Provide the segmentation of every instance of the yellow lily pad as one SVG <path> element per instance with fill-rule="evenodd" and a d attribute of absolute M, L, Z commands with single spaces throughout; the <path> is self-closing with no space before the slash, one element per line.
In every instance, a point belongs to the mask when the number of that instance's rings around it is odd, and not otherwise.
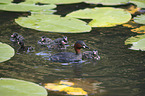
<path fill-rule="evenodd" d="M 141 33 L 145 33 L 145 26 L 140 26 L 142 27 L 136 28 L 131 30 L 132 32 Z"/>

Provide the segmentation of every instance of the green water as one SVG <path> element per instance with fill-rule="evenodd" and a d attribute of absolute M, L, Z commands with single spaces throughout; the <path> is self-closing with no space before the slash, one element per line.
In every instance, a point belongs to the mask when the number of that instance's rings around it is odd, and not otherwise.
<path fill-rule="evenodd" d="M 22 35 L 25 39 L 25 44 L 35 47 L 36 51 L 32 53 L 17 54 L 9 60 L 0 64 L 0 77 L 20 79 L 29 81 L 37 83 L 55 83 L 53 82 L 66 79 L 75 82 L 79 80 L 79 82 L 84 82 L 85 90 L 88 92 L 89 96 L 145 96 L 145 90 L 144 92 L 145 86 L 145 58 L 145 52 L 129 50 L 129 46 L 124 46 L 124 41 L 129 37 L 137 35 L 136 33 L 132 33 L 129 28 L 124 27 L 120 25 L 115 27 L 107 28 L 94 28 L 90 33 L 72 34 L 48 33 L 38 31 L 21 27 L 14 22 L 14 19 L 20 16 L 27 16 L 27 13 L 4 12 L 0 11 L 0 42 L 6 43 L 10 45 L 17 51 L 19 46 L 17 45 L 14 46 L 9 40 L 12 33 L 16 32 Z M 44 35 L 52 39 L 58 38 L 64 35 L 68 37 L 69 43 L 70 45 L 74 44 L 78 40 L 82 40 L 91 48 L 82 50 L 83 51 L 97 49 L 101 58 L 99 61 L 92 60 L 88 60 L 79 64 L 77 63 L 73 64 L 67 63 L 59 63 L 53 62 L 48 60 L 42 56 L 40 56 L 35 54 L 46 51 L 45 52 L 53 54 L 58 52 L 55 50 L 49 50 L 46 48 L 42 48 L 37 45 L 37 41 Z M 64 6 L 58 6 L 58 14 L 64 15 L 69 12 L 73 9 L 74 5 L 66 5 Z M 60 96 L 59 93 L 50 92 L 48 96 Z M 100 82 L 102 83 L 98 86 L 93 87 L 92 84 L 95 82 Z M 76 9 L 82 8 L 87 5 L 82 4 L 76 6 Z M 71 45 L 66 51 L 74 52 L 73 48 Z M 81 86 L 81 83 L 78 83 L 78 86 Z M 65 8 L 69 9 L 64 11 L 64 7 Z"/>

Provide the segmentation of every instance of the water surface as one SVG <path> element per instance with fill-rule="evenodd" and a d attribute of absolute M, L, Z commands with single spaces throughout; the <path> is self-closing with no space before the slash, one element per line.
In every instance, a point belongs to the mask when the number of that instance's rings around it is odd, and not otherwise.
<path fill-rule="evenodd" d="M 32 53 L 17 54 L 9 60 L 0 64 L 0 77 L 20 79 L 29 81 L 37 83 L 53 83 L 53 82 L 66 79 L 73 82 L 78 81 L 86 83 L 83 83 L 85 87 L 88 86 L 85 90 L 88 92 L 89 96 L 145 96 L 145 80 L 145 53 L 141 51 L 137 51 L 129 50 L 129 46 L 124 45 L 124 41 L 129 37 L 137 35 L 136 33 L 132 33 L 129 28 L 124 27 L 120 25 L 115 27 L 107 28 L 94 28 L 90 33 L 72 34 L 51 33 L 47 33 L 34 30 L 30 29 L 24 28 L 15 23 L 14 19 L 20 16 L 27 16 L 29 13 L 22 13 L 8 12 L 0 11 L 0 42 L 6 43 L 10 45 L 17 51 L 19 46 L 17 44 L 15 45 L 12 44 L 9 39 L 12 33 L 16 32 L 22 35 L 25 39 L 25 44 L 35 47 L 36 51 Z M 69 43 L 70 45 L 74 44 L 78 40 L 83 40 L 91 49 L 85 49 L 81 51 L 86 51 L 90 50 L 97 49 L 101 58 L 99 61 L 93 60 L 85 60 L 81 63 L 58 63 L 50 61 L 45 57 L 38 53 L 42 52 L 46 53 L 51 54 L 57 53 L 57 50 L 49 50 L 46 48 L 42 48 L 37 45 L 37 41 L 44 35 L 52 39 L 58 38 L 64 35 L 68 37 Z M 89 5 L 82 4 L 74 5 L 70 5 L 58 6 L 58 10 L 57 14 L 61 14 L 62 16 L 75 9 L 81 9 Z M 101 82 L 100 86 L 91 87 L 95 82 Z M 70 46 L 66 51 L 74 52 L 73 47 L 74 46 Z M 51 92 L 49 96 L 60 96 L 60 94 Z M 78 83 L 78 85 L 82 83 Z"/>

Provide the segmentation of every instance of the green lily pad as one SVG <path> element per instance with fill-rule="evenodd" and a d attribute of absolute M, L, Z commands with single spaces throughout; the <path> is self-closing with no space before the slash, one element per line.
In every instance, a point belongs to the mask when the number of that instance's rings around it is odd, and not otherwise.
<path fill-rule="evenodd" d="M 131 48 L 128 49 L 136 50 L 140 50 L 145 51 L 145 35 L 137 35 L 137 36 L 129 38 L 125 41 L 125 45 L 132 44 Z"/>
<path fill-rule="evenodd" d="M 114 5 L 125 4 L 129 2 L 129 0 L 87 0 L 85 1 L 86 3 L 97 4 L 110 5 Z"/>
<path fill-rule="evenodd" d="M 10 58 L 14 56 L 15 52 L 13 48 L 10 46 L 4 43 L 1 43 L 0 41 L 0 62 L 3 62 L 10 59 Z"/>
<path fill-rule="evenodd" d="M 0 0 L 0 3 L 10 3 L 14 0 Z"/>
<path fill-rule="evenodd" d="M 25 3 L 43 3 L 56 4 L 65 4 L 78 3 L 85 1 L 83 0 L 25 0 Z"/>
<path fill-rule="evenodd" d="M 133 46 L 130 46 L 132 47 L 128 49 L 138 50 L 145 51 L 145 39 L 142 39 L 137 42 L 133 43 Z"/>
<path fill-rule="evenodd" d="M 133 3 L 137 5 L 137 7 L 141 8 L 145 8 L 145 0 L 130 0 L 129 2 Z"/>
<path fill-rule="evenodd" d="M 42 87 L 34 83 L 21 80 L 16 79 L 4 78 L 0 78 L 0 92 L 1 96 L 47 96 L 47 91 Z"/>
<path fill-rule="evenodd" d="M 145 14 L 141 14 L 143 15 L 139 15 L 136 17 L 134 17 L 134 21 L 137 23 L 141 24 L 145 24 Z"/>
<path fill-rule="evenodd" d="M 123 9 L 109 7 L 105 7 L 99 8 L 95 7 L 97 8 L 89 9 L 89 8 L 81 10 L 75 11 L 71 13 L 68 14 L 67 17 L 71 17 L 85 19 L 94 19 L 88 24 L 92 27 L 110 27 L 122 24 L 128 22 L 131 18 L 131 14 Z"/>
<path fill-rule="evenodd" d="M 44 6 L 40 5 L 42 6 L 38 5 L 30 4 L 19 3 L 19 4 L 10 3 L 8 4 L 0 4 L 0 10 L 11 11 L 25 12 L 32 11 L 36 11 L 34 12 L 39 11 L 49 11 L 51 9 L 56 8 L 56 5 L 42 5 Z"/>
<path fill-rule="evenodd" d="M 15 19 L 15 22 L 24 27 L 30 28 L 41 31 L 52 32 L 67 33 L 75 33 L 88 32 L 92 29 L 91 28 L 90 26 L 86 24 L 86 22 L 73 18 L 65 17 L 61 17 L 58 15 L 52 15 L 36 14 L 38 15 L 33 15 L 26 17 L 20 17 L 17 19 Z"/>
<path fill-rule="evenodd" d="M 136 35 L 138 36 L 128 38 L 125 42 L 125 45 L 132 44 L 139 41 L 139 40 L 144 39 L 145 39 L 145 35 Z"/>

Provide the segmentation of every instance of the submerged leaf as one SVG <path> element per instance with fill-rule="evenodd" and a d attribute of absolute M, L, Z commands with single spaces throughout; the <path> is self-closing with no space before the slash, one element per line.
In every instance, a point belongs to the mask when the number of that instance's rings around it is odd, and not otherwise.
<path fill-rule="evenodd" d="M 42 87 L 34 83 L 22 80 L 15 79 L 5 78 L 0 78 L 0 92 L 1 96 L 47 96 L 47 91 Z"/>
<path fill-rule="evenodd" d="M 141 27 L 134 29 L 130 30 L 133 32 L 140 33 L 145 33 L 145 26 L 141 26 Z"/>
<path fill-rule="evenodd" d="M 34 29 L 42 31 L 51 32 L 67 33 L 74 33 L 89 32 L 91 29 L 91 27 L 89 26 L 84 22 L 80 20 L 73 18 L 65 17 L 61 17 L 57 15 L 48 15 L 39 14 L 35 15 L 32 15 L 28 17 L 20 17 L 17 19 L 15 19 L 16 23 L 17 23 L 22 26 L 25 27 Z"/>
<path fill-rule="evenodd" d="M 139 27 L 139 24 L 133 21 L 130 21 L 124 24 L 122 24 L 122 26 L 130 28 L 135 28 Z"/>
<path fill-rule="evenodd" d="M 141 24 L 145 24 L 145 15 L 143 14 L 141 15 L 136 16 L 138 17 L 134 17 L 134 21 L 137 23 Z"/>
<path fill-rule="evenodd" d="M 87 0 L 84 2 L 88 3 L 97 4 L 110 5 L 115 5 L 124 4 L 128 3 L 129 0 Z"/>
<path fill-rule="evenodd" d="M 3 62 L 10 59 L 10 58 L 14 56 L 15 52 L 13 48 L 10 46 L 4 43 L 1 43 L 0 41 L 0 62 Z"/>
<path fill-rule="evenodd" d="M 20 3 L 18 4 L 10 3 L 8 4 L 0 4 L 0 10 L 11 11 L 25 12 L 32 11 L 36 11 L 34 12 L 39 11 L 37 12 L 42 11 L 47 11 L 48 10 L 49 11 L 51 9 L 56 8 L 56 5 L 47 5 L 39 6 L 41 5 L 28 4 Z"/>
<path fill-rule="evenodd" d="M 81 88 L 69 87 L 65 87 L 67 88 L 63 88 L 62 90 L 59 90 L 67 93 L 67 94 L 72 95 L 87 95 L 87 92 L 85 91 Z"/>
<path fill-rule="evenodd" d="M 110 27 L 122 24 L 128 22 L 131 18 L 131 14 L 128 12 L 122 9 L 108 7 L 106 8 L 107 7 L 97 8 L 98 7 L 91 9 L 86 8 L 88 9 L 86 9 L 75 11 L 67 15 L 67 17 L 71 17 L 85 19 L 94 19 L 88 24 L 92 27 Z"/>
<path fill-rule="evenodd" d="M 137 5 L 137 7 L 141 8 L 145 8 L 145 0 L 130 0 L 128 1 Z"/>

